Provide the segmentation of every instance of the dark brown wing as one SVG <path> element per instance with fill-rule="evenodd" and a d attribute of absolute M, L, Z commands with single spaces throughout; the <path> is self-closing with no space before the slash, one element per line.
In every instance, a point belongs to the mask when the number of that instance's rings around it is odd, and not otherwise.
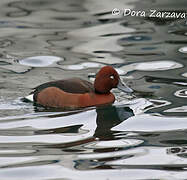
<path fill-rule="evenodd" d="M 36 100 L 37 96 L 37 94 L 43 90 L 44 89 L 50 87 L 56 87 L 66 92 L 71 93 L 81 93 L 94 92 L 94 88 L 92 83 L 88 82 L 88 81 L 77 78 L 71 78 L 73 79 L 62 80 L 54 81 L 45 83 L 38 86 L 34 88 L 34 91 L 30 93 L 34 93 L 34 100 Z"/>

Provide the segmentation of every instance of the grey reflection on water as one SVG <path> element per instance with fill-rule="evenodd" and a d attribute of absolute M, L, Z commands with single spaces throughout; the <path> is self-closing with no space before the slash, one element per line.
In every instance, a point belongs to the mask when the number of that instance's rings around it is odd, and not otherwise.
<path fill-rule="evenodd" d="M 151 8 L 169 12 L 185 12 L 186 2 L 159 0 L 152 1 L 110 0 L 63 1 L 59 0 L 32 0 L 18 1 L 0 1 L 0 27 L 1 31 L 0 44 L 0 113 L 0 179 L 7 179 L 114 179 L 183 179 L 187 178 L 186 169 L 186 114 L 186 45 L 187 25 L 185 19 L 174 19 L 122 16 L 113 16 L 111 12 L 113 8 L 120 8 L 141 9 L 147 11 Z M 51 110 L 33 106 L 33 104 L 22 102 L 19 98 L 28 95 L 32 88 L 42 83 L 58 79 L 62 79 L 74 76 L 86 79 L 88 74 L 94 74 L 104 65 L 113 65 L 119 73 L 122 80 L 135 90 L 134 96 L 129 96 L 116 90 L 113 91 L 116 97 L 116 102 L 111 106 L 83 109 L 71 111 Z M 57 57 L 57 59 L 46 59 L 49 57 Z"/>
<path fill-rule="evenodd" d="M 47 113 L 40 117 L 34 116 L 31 115 L 27 117 L 23 116 L 17 117 L 17 120 L 8 118 L 1 119 L 0 146 L 2 148 L 8 148 L 7 151 L 0 151 L 0 157 L 22 157 L 23 161 L 20 159 L 10 163 L 1 162 L 1 168 L 5 168 L 24 167 L 34 166 L 58 163 L 58 155 L 69 155 L 74 154 L 74 155 L 85 152 L 90 153 L 105 152 L 105 147 L 99 150 L 95 149 L 95 150 L 86 145 L 90 143 L 97 142 L 102 139 L 104 144 L 104 140 L 115 139 L 115 138 L 110 131 L 111 128 L 116 125 L 133 115 L 132 110 L 126 107 L 117 108 L 117 109 L 113 106 L 106 107 L 108 111 L 103 107 L 96 110 L 80 111 L 69 112 L 65 113 L 60 113 L 62 112 L 56 114 L 52 113 L 47 114 Z M 140 144 L 135 140 L 129 140 L 128 144 L 132 147 Z M 107 146 L 108 152 L 112 151 L 113 147 L 117 151 L 115 144 L 112 144 Z M 52 155 L 52 157 L 41 159 L 35 157 L 42 155 Z M 124 115 L 123 119 L 119 118 L 119 113 Z M 23 153 L 21 154 L 17 152 L 18 148 Z M 119 150 L 124 148 L 124 144 L 123 146 L 119 146 Z M 79 119 L 82 118 L 82 120 L 76 122 L 75 119 Z M 79 169 L 76 162 L 75 168 Z M 83 161 L 80 166 L 85 165 Z M 121 143 L 126 143 L 124 139 Z M 87 169 L 92 168 L 90 165 Z M 80 157 L 78 157 L 78 161 L 80 161 Z M 62 140 L 59 139 L 60 135 Z M 96 128 L 94 124 L 94 123 L 96 123 Z M 5 137 L 6 141 L 3 141 Z M 112 135 L 114 137 L 111 139 Z M 103 158 L 103 155 L 100 156 Z M 8 145 L 12 144 L 12 146 Z M 62 166 L 66 166 L 65 164 Z M 96 165 L 99 166 L 100 164 Z"/>
<path fill-rule="evenodd" d="M 183 89 L 178 91 L 175 93 L 176 96 L 186 98 L 187 96 L 187 89 Z"/>
<path fill-rule="evenodd" d="M 179 49 L 179 52 L 183 53 L 187 53 L 187 47 L 183 47 Z"/>
<path fill-rule="evenodd" d="M 59 61 L 62 60 L 60 57 L 52 56 L 33 56 L 35 57 L 30 57 L 20 60 L 19 59 L 19 63 L 26 66 L 37 67 L 45 67 L 50 66 L 50 65 Z"/>

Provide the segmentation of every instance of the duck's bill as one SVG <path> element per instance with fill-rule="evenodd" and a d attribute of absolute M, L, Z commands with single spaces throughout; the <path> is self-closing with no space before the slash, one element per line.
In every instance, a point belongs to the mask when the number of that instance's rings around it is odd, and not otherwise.
<path fill-rule="evenodd" d="M 128 93 L 132 93 L 134 91 L 130 88 L 125 84 L 120 81 L 122 80 L 120 80 L 117 86 L 118 89 L 124 92 Z"/>

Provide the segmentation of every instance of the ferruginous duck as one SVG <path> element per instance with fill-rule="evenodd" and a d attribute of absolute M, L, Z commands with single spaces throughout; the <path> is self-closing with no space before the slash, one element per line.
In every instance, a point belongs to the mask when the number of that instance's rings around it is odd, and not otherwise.
<path fill-rule="evenodd" d="M 64 108 L 79 108 L 102 105 L 111 104 L 115 101 L 115 96 L 109 91 L 113 88 L 117 88 L 127 93 L 131 93 L 134 91 L 126 85 L 122 83 L 118 74 L 116 70 L 111 66 L 103 66 L 97 74 L 95 79 L 94 84 L 82 79 L 78 78 L 73 78 L 65 80 L 59 80 L 45 83 L 38 86 L 33 89 L 35 90 L 29 94 L 28 98 L 30 101 L 32 96 L 34 103 L 47 107 Z"/>

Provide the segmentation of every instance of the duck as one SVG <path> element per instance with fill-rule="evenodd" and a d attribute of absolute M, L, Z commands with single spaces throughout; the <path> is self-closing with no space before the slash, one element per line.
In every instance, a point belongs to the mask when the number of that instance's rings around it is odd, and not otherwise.
<path fill-rule="evenodd" d="M 94 106 L 98 106 L 110 104 L 114 103 L 115 99 L 114 94 L 110 91 L 114 88 L 117 88 L 122 91 L 126 93 L 132 93 L 133 91 L 132 89 L 122 82 L 116 70 L 111 66 L 103 66 L 96 75 L 95 80 L 93 84 L 89 81 L 78 78 L 73 78 L 53 81 L 42 84 L 34 88 L 32 92 L 29 95 L 27 99 L 34 102 L 36 105 L 40 105 L 45 107 L 54 108 L 82 108 Z"/>

